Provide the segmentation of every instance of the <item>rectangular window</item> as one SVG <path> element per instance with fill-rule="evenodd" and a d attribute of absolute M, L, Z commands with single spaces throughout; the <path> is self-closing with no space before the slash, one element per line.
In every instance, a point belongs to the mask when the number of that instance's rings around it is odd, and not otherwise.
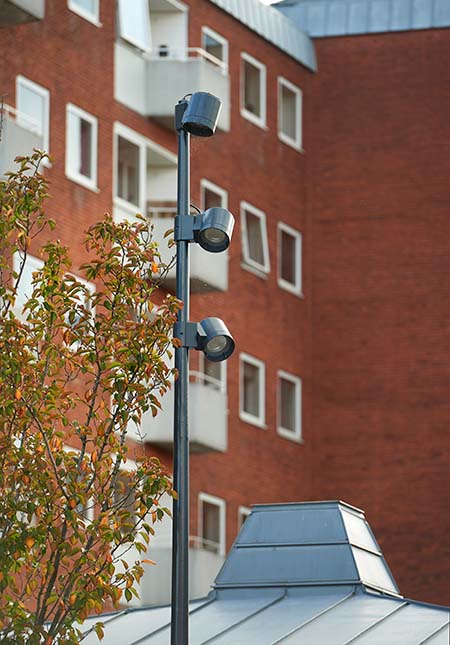
<path fill-rule="evenodd" d="M 68 8 L 82 17 L 96 25 L 100 27 L 99 20 L 99 0 L 68 0 Z"/>
<path fill-rule="evenodd" d="M 118 19 L 119 31 L 121 38 L 142 50 L 147 51 L 152 47 L 150 25 L 149 1 L 147 0 L 119 0 L 118 7 Z"/>
<path fill-rule="evenodd" d="M 17 76 L 16 81 L 16 108 L 19 114 L 17 116 L 17 122 L 24 127 L 28 128 L 31 121 L 35 130 L 43 139 L 43 148 L 45 152 L 49 152 L 49 134 L 50 112 L 50 94 L 48 90 L 34 82 L 22 76 Z M 21 123 L 21 114 L 26 118 Z"/>
<path fill-rule="evenodd" d="M 265 213 L 246 202 L 241 202 L 241 224 L 243 260 L 246 265 L 255 269 L 263 273 L 268 273 L 270 269 L 269 255 Z"/>
<path fill-rule="evenodd" d="M 223 37 L 213 30 L 206 26 L 202 27 L 202 49 L 207 52 L 209 61 L 225 70 L 228 68 L 228 41 Z"/>
<path fill-rule="evenodd" d="M 217 390 L 224 391 L 226 390 L 226 361 L 222 362 L 212 362 L 205 357 L 203 353 L 199 353 L 199 370 L 201 382 L 206 386 Z"/>
<path fill-rule="evenodd" d="M 280 140 L 298 149 L 301 149 L 302 143 L 302 93 L 300 89 L 282 77 L 278 77 L 278 133 Z"/>
<path fill-rule="evenodd" d="M 139 208 L 140 196 L 140 174 L 139 170 L 140 164 L 140 150 L 139 146 L 119 136 L 118 141 L 117 183 L 117 196 Z"/>
<path fill-rule="evenodd" d="M 224 557 L 225 553 L 226 532 L 225 530 L 226 518 L 226 505 L 225 500 L 205 493 L 199 493 L 199 536 L 201 540 L 202 548 L 218 554 Z"/>
<path fill-rule="evenodd" d="M 241 53 L 241 114 L 248 119 L 257 125 L 265 128 L 266 118 L 266 67 L 251 56 L 245 53 Z"/>
<path fill-rule="evenodd" d="M 302 383 L 300 378 L 283 371 L 278 371 L 278 386 L 277 390 L 278 394 L 278 433 L 282 436 L 297 441 L 301 441 L 301 405 Z"/>
<path fill-rule="evenodd" d="M 265 427 L 265 364 L 261 361 L 247 354 L 241 353 L 240 358 L 240 418 L 247 422 L 261 427 Z"/>
<path fill-rule="evenodd" d="M 298 295 L 302 294 L 302 234 L 281 222 L 278 225 L 278 282 L 279 286 L 286 290 Z"/>
<path fill-rule="evenodd" d="M 66 176 L 88 188 L 93 189 L 97 189 L 97 120 L 95 117 L 74 105 L 69 103 L 67 104 L 66 121 Z"/>
<path fill-rule="evenodd" d="M 132 530 L 137 520 L 135 506 L 136 505 L 135 492 L 131 482 L 130 473 L 126 471 L 121 471 L 117 476 L 115 483 L 114 494 L 114 504 L 118 514 L 117 516 L 122 534 L 127 534 Z M 124 512 L 121 518 L 120 510 L 129 512 L 128 517 Z"/>
<path fill-rule="evenodd" d="M 208 208 L 217 207 L 228 208 L 228 195 L 227 191 L 221 188 L 212 182 L 206 179 L 201 179 L 201 204 L 202 210 L 207 210 Z"/>

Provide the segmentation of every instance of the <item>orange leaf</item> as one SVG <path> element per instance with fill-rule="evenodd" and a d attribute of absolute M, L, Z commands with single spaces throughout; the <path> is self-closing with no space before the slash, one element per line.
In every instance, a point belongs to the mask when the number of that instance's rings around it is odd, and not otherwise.
<path fill-rule="evenodd" d="M 143 559 L 142 562 L 145 563 L 152 565 L 156 565 L 157 564 L 153 561 L 149 559 Z"/>
<path fill-rule="evenodd" d="M 98 456 L 97 451 L 94 451 L 91 456 L 91 461 L 92 463 L 96 463 L 97 462 Z"/>
<path fill-rule="evenodd" d="M 16 400 L 20 400 L 22 397 L 22 391 L 20 389 L 16 389 L 15 394 L 15 398 Z"/>
<path fill-rule="evenodd" d="M 158 265 L 156 262 L 152 262 L 151 267 L 151 269 L 153 273 L 157 273 L 158 271 L 159 266 Z"/>
<path fill-rule="evenodd" d="M 25 544 L 27 548 L 31 549 L 33 546 L 35 542 L 35 539 L 31 536 L 27 536 L 25 540 Z"/>

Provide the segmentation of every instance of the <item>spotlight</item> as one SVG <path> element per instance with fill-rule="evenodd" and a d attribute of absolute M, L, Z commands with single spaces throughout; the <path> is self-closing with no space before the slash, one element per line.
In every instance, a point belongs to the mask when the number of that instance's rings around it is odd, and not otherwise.
<path fill-rule="evenodd" d="M 204 92 L 197 92 L 192 94 L 183 115 L 181 123 L 183 128 L 188 132 L 193 135 L 201 137 L 207 137 L 212 136 L 215 132 L 221 108 L 221 101 L 212 94 Z"/>
<path fill-rule="evenodd" d="M 198 326 L 198 347 L 205 355 L 207 359 L 213 362 L 220 362 L 227 359 L 233 353 L 235 346 L 234 340 L 223 321 L 218 318 L 210 317 L 201 321 Z"/>
<path fill-rule="evenodd" d="M 230 244 L 235 221 L 233 216 L 227 209 L 219 207 L 213 207 L 206 210 L 203 214 L 201 220 L 200 228 L 197 234 L 197 240 L 201 247 L 210 252 L 216 253 L 226 250 Z"/>

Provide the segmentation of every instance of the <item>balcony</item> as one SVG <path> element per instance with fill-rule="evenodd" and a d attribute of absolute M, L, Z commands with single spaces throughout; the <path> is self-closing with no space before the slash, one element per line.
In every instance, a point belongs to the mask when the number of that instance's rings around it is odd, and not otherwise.
<path fill-rule="evenodd" d="M 220 253 L 210 253 L 201 248 L 198 244 L 190 244 L 190 262 L 191 292 L 196 293 L 206 293 L 212 291 L 226 291 L 228 287 L 228 251 Z M 148 213 L 152 220 L 154 239 L 158 244 L 163 262 L 167 264 L 173 260 L 176 252 L 175 246 L 169 247 L 169 237 L 164 237 L 167 230 L 174 228 L 174 219 L 176 212 L 176 206 L 168 207 L 155 207 L 149 206 Z M 164 278 L 164 286 L 169 290 L 175 290 L 176 272 L 175 263 Z"/>
<path fill-rule="evenodd" d="M 7 172 L 14 170 L 14 160 L 16 156 L 22 156 L 31 154 L 34 148 L 43 148 L 43 138 L 39 131 L 39 125 L 30 118 L 23 114 L 18 112 L 14 108 L 5 105 L 3 111 L 3 117 L 0 132 L 0 178 Z"/>
<path fill-rule="evenodd" d="M 223 386 L 215 379 L 203 373 L 191 371 L 190 376 L 189 405 L 189 439 L 191 452 L 200 453 L 211 451 L 225 452 L 227 448 L 227 430 L 228 422 L 227 395 Z M 172 388 L 162 398 L 162 409 L 154 419 L 150 412 L 144 413 L 139 431 L 134 427 L 130 428 L 130 436 L 142 437 L 143 441 L 171 450 L 173 445 L 173 423 L 174 393 Z"/>
<path fill-rule="evenodd" d="M 207 545 L 204 540 L 196 537 L 191 537 L 189 551 L 189 600 L 205 597 L 211 589 L 212 584 L 224 561 L 224 556 L 215 551 L 215 544 Z M 171 600 L 171 569 L 172 551 L 170 546 L 158 546 L 149 549 L 149 556 L 157 565 L 150 568 L 143 577 L 140 587 L 141 604 L 168 604 Z"/>
<path fill-rule="evenodd" d="M 0 26 L 12 26 L 43 19 L 45 12 L 45 0 L 0 0 Z"/>
<path fill-rule="evenodd" d="M 210 92 L 222 100 L 222 108 L 218 125 L 221 130 L 230 131 L 230 86 L 227 66 L 222 62 L 201 48 L 186 48 L 182 50 L 170 49 L 161 49 L 144 52 L 121 41 L 115 43 L 115 98 L 128 107 L 144 115 L 155 119 L 167 127 L 173 127 L 174 107 L 180 98 L 189 93 L 200 91 Z"/>

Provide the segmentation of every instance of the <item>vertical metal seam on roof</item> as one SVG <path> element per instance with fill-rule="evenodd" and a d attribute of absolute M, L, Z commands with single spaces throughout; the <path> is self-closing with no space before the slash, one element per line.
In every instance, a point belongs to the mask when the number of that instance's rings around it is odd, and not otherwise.
<path fill-rule="evenodd" d="M 275 641 L 272 642 L 271 645 L 277 645 L 284 640 L 288 638 L 293 634 L 299 631 L 306 626 L 321 616 L 327 613 L 348 600 L 355 595 L 356 591 L 356 587 L 353 587 L 353 590 L 348 594 L 328 607 L 327 607 L 310 618 L 294 628 L 285 634 Z"/>
<path fill-rule="evenodd" d="M 252 618 L 274 605 L 283 600 L 287 595 L 287 590 L 285 589 L 284 593 L 272 600 L 268 603 L 250 614 L 239 620 L 235 623 L 226 628 L 220 632 L 216 633 L 213 637 L 201 642 L 201 645 L 206 645 L 215 641 L 216 639 Z"/>
<path fill-rule="evenodd" d="M 408 602 L 403 602 L 385 615 L 378 619 L 373 623 L 361 631 L 356 635 L 349 640 L 342 645 L 349 645 L 355 642 L 370 631 L 406 606 L 410 606 Z"/>
<path fill-rule="evenodd" d="M 425 645 L 428 641 L 428 644 L 431 640 L 433 638 L 446 628 L 448 628 L 449 642 L 450 644 L 450 609 L 449 611 L 449 620 L 443 625 L 437 629 L 428 636 L 423 640 L 418 643 L 418 645 Z"/>

